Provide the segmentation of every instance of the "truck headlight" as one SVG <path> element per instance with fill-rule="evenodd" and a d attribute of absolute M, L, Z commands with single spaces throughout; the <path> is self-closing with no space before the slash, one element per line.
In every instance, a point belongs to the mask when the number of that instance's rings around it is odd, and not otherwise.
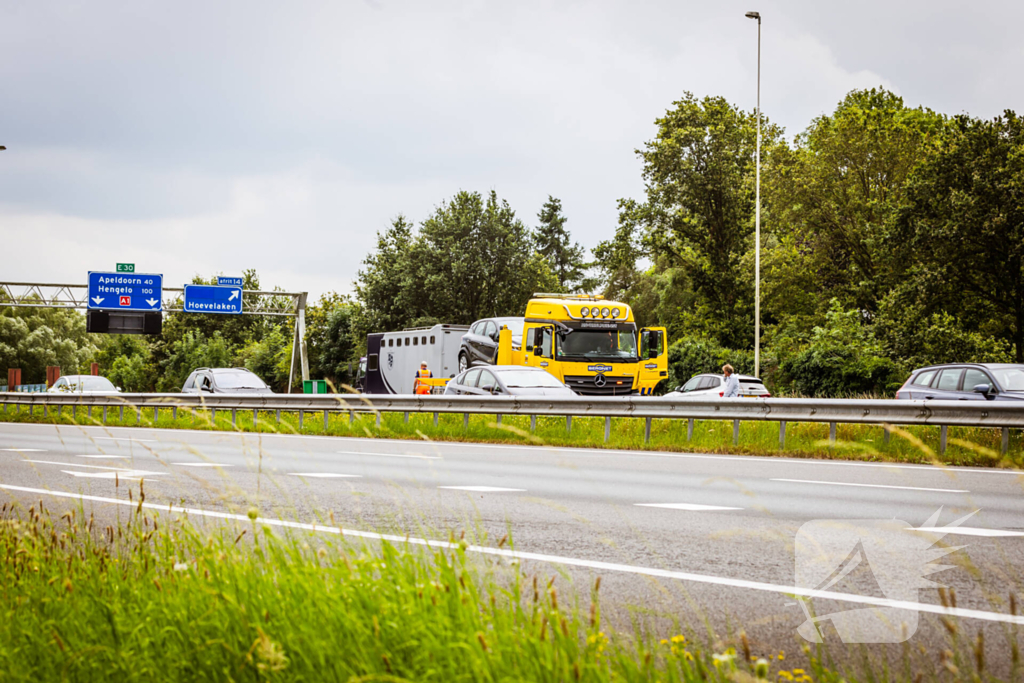
<path fill-rule="evenodd" d="M 590 308 L 586 306 L 585 306 L 581 308 L 581 315 L 582 317 L 586 317 L 588 316 L 590 312 Z"/>
<path fill-rule="evenodd" d="M 602 317 L 608 317 L 610 313 L 610 312 L 609 308 L 605 307 L 601 309 L 601 313 Z"/>
<path fill-rule="evenodd" d="M 619 308 L 615 308 L 613 309 L 612 310 L 612 317 L 617 319 L 620 315 L 620 311 L 621 312 Z"/>

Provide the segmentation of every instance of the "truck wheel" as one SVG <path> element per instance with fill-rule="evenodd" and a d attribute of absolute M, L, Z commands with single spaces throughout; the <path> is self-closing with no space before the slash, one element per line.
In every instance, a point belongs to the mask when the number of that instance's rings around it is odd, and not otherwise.
<path fill-rule="evenodd" d="M 467 357 L 464 353 L 459 353 L 458 364 L 460 374 L 468 369 L 469 365 Z"/>

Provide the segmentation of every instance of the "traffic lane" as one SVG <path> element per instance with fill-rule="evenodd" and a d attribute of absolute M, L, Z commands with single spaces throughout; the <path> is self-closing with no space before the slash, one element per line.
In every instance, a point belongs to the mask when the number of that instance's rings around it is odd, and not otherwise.
<path fill-rule="evenodd" d="M 253 505 L 272 517 L 323 522 L 329 510 L 340 521 L 360 528 L 424 534 L 443 539 L 452 531 L 481 529 L 493 540 L 509 532 L 521 548 L 552 554 L 569 554 L 590 560 L 642 565 L 784 584 L 793 582 L 792 544 L 799 526 L 752 511 L 738 511 L 734 514 L 609 505 L 604 501 L 593 502 L 542 497 L 528 491 L 482 492 L 439 489 L 432 485 L 404 485 L 382 480 L 284 475 L 232 467 L 185 469 L 176 463 L 153 463 L 153 470 L 165 470 L 144 475 L 148 493 L 191 506 L 247 512 Z M 970 554 L 962 559 L 983 569 L 976 579 L 960 582 L 961 603 L 986 607 L 986 593 L 1003 594 L 1002 578 L 1013 571 L 1007 564 L 1020 563 L 1022 543 L 1013 539 L 970 539 Z M 21 477 L 4 476 L 4 482 L 69 491 L 75 461 L 25 462 Z M 79 490 L 91 495 L 109 495 L 116 489 L 106 465 L 83 468 L 107 477 L 79 476 Z M 126 475 L 120 487 L 132 486 L 132 477 Z"/>
<path fill-rule="evenodd" d="M 284 439 L 287 448 L 281 449 L 279 440 L 200 432 L 208 443 L 192 446 L 188 441 L 164 443 L 131 434 L 136 430 L 124 430 L 116 437 L 88 434 L 89 443 L 102 444 L 96 451 L 136 458 L 194 457 L 200 462 L 222 461 L 233 466 L 259 467 L 263 471 L 283 470 L 306 471 L 340 466 L 364 477 L 383 478 L 394 483 L 528 487 L 541 496 L 598 500 L 623 505 L 660 505 L 755 508 L 780 518 L 802 520 L 824 517 L 907 518 L 913 524 L 922 523 L 940 505 L 967 512 L 981 508 L 981 514 L 971 521 L 972 529 L 1019 529 L 1021 508 L 1016 474 L 971 470 L 951 472 L 941 468 L 833 468 L 843 479 L 803 479 L 799 468 L 807 463 L 798 460 L 768 461 L 769 474 L 790 475 L 765 481 L 723 476 L 720 470 L 705 471 L 695 476 L 677 474 L 694 470 L 692 458 L 615 457 L 616 452 L 575 450 L 563 451 L 529 448 L 480 448 L 472 444 L 453 449 L 448 444 L 358 440 L 364 451 L 311 451 L 290 448 L 297 443 L 333 446 L 337 439 Z M 729 465 L 731 460 L 696 459 L 698 467 Z M 900 479 L 910 472 L 916 477 L 913 485 Z M 646 467 L 637 470 L 636 460 L 642 458 Z M 953 477 L 960 480 L 950 485 L 943 480 Z M 888 484 L 868 483 L 884 477 Z M 985 495 L 985 488 L 1003 493 Z M 951 485 L 976 489 L 947 489 Z"/>
<path fill-rule="evenodd" d="M 544 590 L 551 579 L 564 601 L 574 588 L 586 614 L 589 589 L 598 575 L 602 577 L 602 619 L 605 624 L 616 624 L 620 631 L 635 628 L 638 616 L 646 627 L 654 627 L 656 633 L 667 634 L 683 631 L 699 641 L 709 638 L 709 644 L 722 639 L 733 645 L 737 623 L 744 629 L 755 654 L 766 654 L 786 650 L 788 667 L 802 665 L 797 648 L 802 641 L 796 635 L 796 629 L 806 618 L 798 604 L 779 594 L 727 585 L 705 584 L 663 579 L 622 571 L 612 571 L 530 560 L 515 565 L 497 560 L 493 565 L 521 570 L 527 587 L 535 575 Z M 911 642 L 926 649 L 931 657 L 948 645 L 946 630 L 934 615 L 922 614 L 920 627 Z M 96 514 L 98 529 L 125 519 L 117 516 L 124 509 L 91 501 L 86 504 L 87 514 Z M 1006 631 L 1001 624 L 978 620 L 963 621 L 973 634 L 984 630 L 988 644 L 1000 644 Z M 246 516 L 233 522 L 190 515 L 191 521 L 204 531 L 220 524 L 232 524 L 231 533 L 251 528 Z M 842 662 L 862 658 L 865 651 L 861 646 L 830 642 L 830 655 Z M 872 656 L 893 655 L 892 663 L 900 660 L 901 646 L 872 645 L 869 650 Z M 1009 648 L 996 648 L 991 654 L 990 665 L 1005 665 Z M 12 492 L 21 498 L 25 507 L 38 504 L 39 494 Z M 46 499 L 46 506 L 52 512 L 77 507 L 60 508 L 62 500 Z M 160 509 L 161 518 L 167 520 L 166 514 Z"/>
<path fill-rule="evenodd" d="M 77 439 L 83 447 L 114 448 L 127 443 L 143 452 L 152 444 L 188 450 L 225 447 L 230 450 L 238 443 L 249 453 L 323 453 L 345 457 L 410 457 L 485 460 L 506 460 L 510 463 L 549 462 L 554 458 L 564 464 L 578 463 L 593 467 L 607 466 L 609 462 L 622 461 L 622 469 L 630 470 L 639 467 L 652 471 L 687 471 L 698 475 L 717 476 L 730 472 L 756 478 L 783 477 L 812 480 L 839 477 L 852 483 L 941 488 L 968 488 L 975 491 L 1018 493 L 1024 491 L 1024 472 L 979 468 L 964 468 L 808 459 L 549 447 L 428 441 L 408 441 L 379 439 L 134 428 L 118 428 L 9 424 L 0 426 L 0 439 L 15 446 L 47 448 L 53 445 L 47 436 L 57 436 L 60 442 L 74 449 Z"/>

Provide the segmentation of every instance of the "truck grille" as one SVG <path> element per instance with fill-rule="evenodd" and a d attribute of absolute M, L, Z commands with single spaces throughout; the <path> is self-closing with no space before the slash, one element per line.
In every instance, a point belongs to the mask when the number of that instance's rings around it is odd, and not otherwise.
<path fill-rule="evenodd" d="M 602 375 L 586 376 L 565 376 L 564 380 L 566 385 L 580 395 L 606 396 L 623 395 L 630 395 L 633 390 L 633 378 L 628 376 L 615 377 Z M 605 381 L 604 386 L 598 386 L 596 381 L 597 377 L 603 377 Z"/>

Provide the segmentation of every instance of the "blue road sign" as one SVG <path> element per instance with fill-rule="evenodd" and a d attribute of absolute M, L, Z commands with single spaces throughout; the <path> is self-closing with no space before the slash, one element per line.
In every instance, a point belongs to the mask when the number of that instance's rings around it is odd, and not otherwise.
<path fill-rule="evenodd" d="M 183 311 L 188 312 L 229 314 L 242 314 L 242 286 L 188 285 L 184 285 L 184 304 Z"/>
<path fill-rule="evenodd" d="M 222 286 L 232 286 L 243 287 L 243 277 L 217 276 L 217 285 Z"/>
<path fill-rule="evenodd" d="M 88 309 L 135 311 L 162 311 L 162 275 L 156 274 L 89 272 L 88 297 Z"/>

